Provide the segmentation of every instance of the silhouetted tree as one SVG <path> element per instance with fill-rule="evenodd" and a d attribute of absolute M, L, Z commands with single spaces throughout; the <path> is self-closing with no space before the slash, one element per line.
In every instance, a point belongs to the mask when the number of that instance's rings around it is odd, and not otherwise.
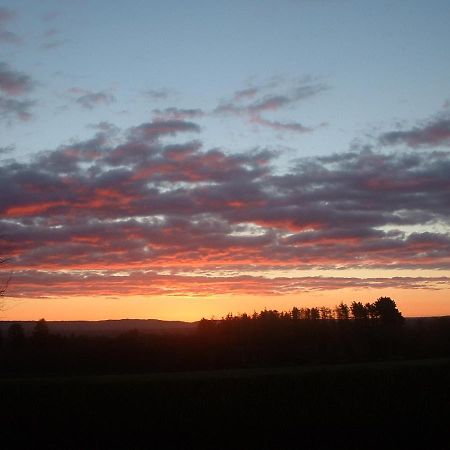
<path fill-rule="evenodd" d="M 272 321 L 272 322 L 278 319 L 279 317 L 280 316 L 278 311 L 276 310 L 270 310 L 264 309 L 259 315 L 259 319 L 261 320 L 268 321 Z"/>
<path fill-rule="evenodd" d="M 335 309 L 336 315 L 336 319 L 341 321 L 344 320 L 348 320 L 349 318 L 349 307 L 345 304 L 342 301 Z"/>
<path fill-rule="evenodd" d="M 399 325 L 403 323 L 404 319 L 402 315 L 398 309 L 397 309 L 395 301 L 388 297 L 379 297 L 373 305 L 377 315 L 377 317 L 382 323 L 392 325 Z"/>
<path fill-rule="evenodd" d="M 311 309 L 309 308 L 301 308 L 300 311 L 300 318 L 304 320 L 310 320 L 311 318 Z"/>
<path fill-rule="evenodd" d="M 367 320 L 369 317 L 369 311 L 367 307 L 360 302 L 353 301 L 351 305 L 350 309 L 353 319 L 358 320 Z"/>
<path fill-rule="evenodd" d="M 36 324 L 33 330 L 32 334 L 32 338 L 36 343 L 40 345 L 44 345 L 48 340 L 49 335 L 49 331 L 48 326 L 44 318 L 41 318 Z"/>
<path fill-rule="evenodd" d="M 313 308 L 311 308 L 311 320 L 320 320 L 320 309 L 315 307 Z"/>
<path fill-rule="evenodd" d="M 333 319 L 333 313 L 331 309 L 332 308 L 325 307 L 321 307 L 320 310 L 320 315 L 322 320 L 329 320 Z"/>
<path fill-rule="evenodd" d="M 291 316 L 293 320 L 297 320 L 300 319 L 300 311 L 297 307 L 293 307 L 292 311 L 291 312 Z"/>
<path fill-rule="evenodd" d="M 367 303 L 366 302 L 365 307 L 368 313 L 368 315 L 370 319 L 374 319 L 378 318 L 378 312 L 375 306 L 375 304 Z"/>

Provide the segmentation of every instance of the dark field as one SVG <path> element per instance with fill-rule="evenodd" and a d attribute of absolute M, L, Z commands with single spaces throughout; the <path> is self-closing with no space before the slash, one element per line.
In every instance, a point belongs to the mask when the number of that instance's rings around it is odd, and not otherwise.
<path fill-rule="evenodd" d="M 1 415 L 3 448 L 53 448 L 63 449 L 130 448 L 181 448 L 270 448 L 279 449 L 302 448 L 411 448 L 448 449 L 448 427 L 450 416 L 450 359 L 270 369 L 255 369 L 144 375 L 95 376 L 4 379 L 0 381 Z"/>

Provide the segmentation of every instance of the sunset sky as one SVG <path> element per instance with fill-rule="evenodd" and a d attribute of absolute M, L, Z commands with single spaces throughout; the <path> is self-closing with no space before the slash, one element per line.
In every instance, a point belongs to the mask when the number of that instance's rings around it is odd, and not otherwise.
<path fill-rule="evenodd" d="M 405 316 L 450 314 L 450 1 L 287 0 L 283 1 L 70 1 L 0 0 L 0 256 L 10 258 L 0 273 L 0 280 L 11 278 L 1 317 L 7 320 L 149 318 L 190 320 L 270 308 L 285 310 L 295 306 L 332 306 L 342 301 L 372 301 L 381 296 L 391 296 Z"/>

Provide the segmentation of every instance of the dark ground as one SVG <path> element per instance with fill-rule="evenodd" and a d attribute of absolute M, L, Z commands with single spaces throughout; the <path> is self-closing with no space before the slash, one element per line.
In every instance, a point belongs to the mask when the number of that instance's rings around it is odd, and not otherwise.
<path fill-rule="evenodd" d="M 296 449 L 334 448 L 355 449 L 379 448 L 383 449 L 420 448 L 437 450 L 450 448 L 450 359 L 270 369 L 257 369 L 140 375 L 23 378 L 0 380 L 0 400 L 3 449 L 29 448 L 64 449 L 179 449 L 215 448 L 245 449 L 249 448 Z"/>
<path fill-rule="evenodd" d="M 198 322 L 169 321 L 153 319 L 121 319 L 119 320 L 79 321 L 46 321 L 47 326 L 51 334 L 57 334 L 65 336 L 69 335 L 100 336 L 116 336 L 131 330 L 136 330 L 142 333 L 188 333 L 194 331 Z M 36 321 L 0 321 L 0 332 L 6 337 L 9 326 L 14 323 L 20 323 L 26 336 L 31 335 L 36 324 Z"/>

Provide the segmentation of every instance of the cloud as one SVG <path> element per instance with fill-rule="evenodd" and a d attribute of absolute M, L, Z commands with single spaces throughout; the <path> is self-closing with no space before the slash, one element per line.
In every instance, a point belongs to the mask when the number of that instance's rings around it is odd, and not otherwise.
<path fill-rule="evenodd" d="M 42 41 L 41 48 L 48 50 L 60 47 L 61 46 L 68 42 L 68 40 L 59 38 L 60 32 L 57 28 L 49 28 L 43 32 L 42 37 Z"/>
<path fill-rule="evenodd" d="M 0 91 L 7 95 L 0 96 L 0 119 L 8 124 L 11 124 L 13 120 L 28 121 L 32 118 L 31 109 L 35 104 L 37 102 L 30 100 L 19 100 L 10 97 L 15 97 L 23 95 L 34 89 L 34 83 L 30 77 L 24 73 L 13 70 L 5 62 L 0 62 Z"/>
<path fill-rule="evenodd" d="M 200 132 L 200 128 L 196 123 L 185 121 L 172 119 L 174 120 L 155 120 L 151 122 L 145 123 L 131 129 L 130 134 L 133 140 L 153 140 L 165 135 L 174 135 L 181 132 Z"/>
<path fill-rule="evenodd" d="M 258 93 L 259 89 L 255 87 L 250 87 L 252 88 L 248 88 L 236 91 L 233 97 L 234 101 L 241 101 L 241 100 L 254 98 Z"/>
<path fill-rule="evenodd" d="M 119 130 L 115 125 L 109 122 L 105 121 L 101 121 L 101 122 L 90 124 L 86 127 L 102 132 L 106 133 L 111 136 L 115 135 Z"/>
<path fill-rule="evenodd" d="M 274 129 L 278 131 L 284 131 L 302 133 L 313 131 L 312 127 L 307 127 L 300 123 L 292 121 L 288 122 L 276 120 L 269 120 L 261 115 L 268 112 L 276 112 L 293 106 L 328 89 L 325 84 L 314 82 L 308 79 L 297 82 L 291 87 L 280 93 L 280 82 L 274 82 L 257 87 L 248 88 L 235 92 L 231 100 L 223 102 L 215 108 L 215 114 L 221 114 L 234 115 L 244 117 L 250 123 Z"/>
<path fill-rule="evenodd" d="M 13 151 L 14 151 L 15 147 L 11 145 L 10 146 L 6 146 L 0 147 L 0 155 L 10 153 Z"/>
<path fill-rule="evenodd" d="M 4 30 L 0 29 L 0 43 L 13 44 L 19 44 L 23 41 L 22 40 L 16 33 L 6 30 Z"/>
<path fill-rule="evenodd" d="M 412 148 L 428 148 L 440 146 L 449 147 L 450 145 L 450 119 L 449 115 L 444 117 L 439 117 L 429 121 L 423 125 L 404 131 L 392 131 L 385 133 L 380 136 L 379 140 L 382 145 L 390 145 L 403 144 Z"/>
<path fill-rule="evenodd" d="M 0 96 L 0 119 L 5 122 L 10 123 L 14 120 L 27 121 L 32 118 L 31 108 L 34 106 L 36 102 L 31 100 L 19 100 L 11 98 Z"/>
<path fill-rule="evenodd" d="M 169 120 L 167 119 L 176 120 L 182 120 L 198 118 L 202 117 L 206 114 L 200 109 L 183 109 L 172 107 L 168 108 L 162 109 L 154 109 L 153 112 L 158 119 Z"/>
<path fill-rule="evenodd" d="M 12 69 L 4 62 L 0 62 L 0 91 L 8 95 L 13 96 L 19 96 L 25 94 L 29 92 L 34 88 L 34 84 L 31 78 L 27 75 L 21 72 L 16 71 Z"/>
<path fill-rule="evenodd" d="M 77 95 L 75 102 L 85 109 L 91 110 L 98 106 L 105 105 L 109 105 L 115 101 L 115 97 L 111 93 L 104 91 L 98 91 L 96 92 L 74 87 L 74 88 L 69 89 L 69 93 Z M 79 95 L 78 94 L 83 94 Z"/>
<path fill-rule="evenodd" d="M 52 294 L 69 294 L 89 289 L 96 293 L 124 293 L 179 294 L 189 292 L 279 293 L 312 290 L 385 286 L 419 288 L 438 288 L 449 282 L 443 279 L 360 279 L 309 277 L 301 278 L 265 277 L 265 271 L 352 268 L 393 269 L 450 269 L 449 201 L 450 152 L 410 152 L 386 153 L 367 149 L 323 156 L 302 158 L 292 162 L 284 173 L 274 169 L 277 154 L 263 149 L 246 152 L 231 152 L 216 148 L 204 148 L 200 140 L 178 142 L 183 134 L 201 130 L 195 123 L 181 120 L 156 120 L 120 131 L 107 123 L 99 123 L 93 137 L 41 153 L 29 161 L 3 160 L 0 164 L 0 233 L 2 250 L 11 256 L 11 267 L 23 277 L 16 280 L 17 292 L 30 293 L 33 278 Z M 249 269 L 262 272 L 260 277 L 235 277 Z M 80 271 L 82 278 L 61 271 Z M 116 274 L 123 270 L 131 273 L 126 278 Z M 170 136 L 176 136 L 177 143 L 166 143 Z M 441 231 L 429 232 L 432 226 Z"/>
<path fill-rule="evenodd" d="M 0 7 L 0 24 L 2 24 L 8 22 L 12 20 L 16 17 L 16 12 L 8 8 Z"/>
<path fill-rule="evenodd" d="M 7 8 L 0 7 L 0 44 L 4 43 L 9 44 L 20 44 L 22 41 L 20 37 L 17 34 L 6 29 L 4 29 L 4 24 L 9 22 L 15 19 L 16 15 L 15 11 Z"/>
<path fill-rule="evenodd" d="M 318 291 L 348 289 L 389 289 L 393 288 L 416 289 L 449 289 L 450 277 L 403 277 L 381 278 L 333 277 L 285 277 L 267 278 L 247 275 L 223 277 L 184 276 L 178 274 L 164 275 L 155 271 L 131 270 L 126 272 L 108 271 L 96 272 L 84 271 L 65 273 L 25 270 L 14 273 L 8 296 L 34 298 L 47 297 L 78 296 L 88 292 L 92 295 L 101 295 L 105 296 L 118 295 L 185 295 L 192 294 L 198 296 L 220 294 L 224 292 L 242 295 L 275 295 Z"/>
<path fill-rule="evenodd" d="M 41 46 L 42 49 L 49 50 L 54 49 L 62 46 L 68 42 L 67 40 L 51 40 L 53 41 L 48 41 L 43 43 Z"/>
<path fill-rule="evenodd" d="M 143 91 L 143 95 L 153 101 L 158 101 L 165 100 L 171 96 L 172 92 L 170 89 L 165 88 L 161 88 L 159 89 L 150 89 Z"/>
<path fill-rule="evenodd" d="M 266 111 L 277 110 L 281 108 L 313 96 L 327 89 L 326 85 L 320 84 L 313 84 L 311 85 L 306 85 L 298 86 L 286 95 L 271 95 L 265 96 L 248 105 L 247 107 L 250 112 L 259 113 Z"/>
<path fill-rule="evenodd" d="M 272 121 L 265 119 L 258 115 L 252 117 L 251 122 L 271 128 L 278 131 L 290 131 L 300 133 L 310 132 L 313 131 L 312 129 L 304 126 L 300 123 L 296 122 L 288 122 Z"/>

